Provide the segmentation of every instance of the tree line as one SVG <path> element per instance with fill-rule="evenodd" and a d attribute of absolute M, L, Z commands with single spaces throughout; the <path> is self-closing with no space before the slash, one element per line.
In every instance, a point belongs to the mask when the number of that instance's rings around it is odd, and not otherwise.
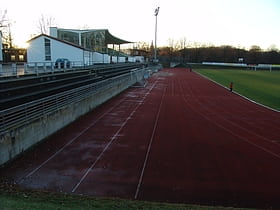
<path fill-rule="evenodd" d="M 229 45 L 217 46 L 210 45 L 208 46 L 195 43 L 190 44 L 183 40 L 178 42 L 171 40 L 169 42 L 169 46 L 159 47 L 157 51 L 158 57 L 161 61 L 166 62 L 177 62 L 192 63 L 211 62 L 234 63 L 257 64 L 280 64 L 280 51 L 273 44 L 268 50 L 264 50 L 260 47 L 256 45 L 251 46 L 250 49 L 247 49 L 230 46 Z M 141 43 L 136 46 L 140 49 L 149 52 L 149 56 L 152 58 L 154 53 L 154 49 L 153 44 L 149 46 L 149 45 L 145 43 Z"/>
<path fill-rule="evenodd" d="M 158 57 L 161 61 L 166 62 L 188 62 L 192 63 L 211 62 L 236 63 L 257 64 L 280 64 L 280 52 L 274 44 L 269 49 L 265 50 L 261 49 L 258 45 L 254 45 L 249 49 L 240 48 L 227 45 L 220 46 L 206 45 L 201 44 L 197 42 L 192 43 L 188 42 L 186 38 L 183 38 L 177 41 L 170 39 L 168 41 L 168 46 L 158 47 Z M 3 44 L 7 45 L 9 49 L 13 47 L 10 27 L 12 22 L 7 16 L 7 11 L 0 10 L 0 31 L 2 31 Z M 52 26 L 55 21 L 54 17 L 47 16 L 42 14 L 38 22 L 38 32 L 48 34 L 49 27 Z M 135 47 L 138 49 L 146 52 L 145 55 L 152 59 L 154 55 L 154 48 L 153 44 L 149 45 L 148 43 L 144 42 L 138 42 Z"/>

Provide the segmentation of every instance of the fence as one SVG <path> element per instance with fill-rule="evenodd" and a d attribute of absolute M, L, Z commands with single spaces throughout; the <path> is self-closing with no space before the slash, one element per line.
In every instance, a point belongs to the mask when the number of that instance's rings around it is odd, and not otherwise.
<path fill-rule="evenodd" d="M 74 61 L 68 62 L 70 61 L 62 63 L 50 62 L 32 62 L 21 64 L 15 64 L 17 63 L 9 64 L 0 64 L 0 78 L 9 77 L 16 77 L 32 75 L 38 76 L 42 74 L 51 74 L 57 72 L 62 72 L 79 70 L 93 68 L 101 66 L 103 66 L 97 63 L 89 63 L 85 66 L 82 61 Z M 130 63 L 125 63 L 113 64 L 115 65 L 119 65 L 138 64 L 134 62 Z M 104 64 L 107 65 L 109 64 Z"/>
<path fill-rule="evenodd" d="M 144 73 L 147 69 L 143 68 L 131 70 L 129 73 L 88 85 L 77 88 L 57 94 L 24 104 L 1 111 L 0 112 L 0 136 L 5 134 L 20 127 L 28 124 L 38 119 L 46 117 L 50 114 L 54 112 L 64 108 L 64 107 L 74 103 L 77 103 L 82 100 L 85 99 L 94 94 L 108 88 L 113 87 L 117 84 L 124 83 L 131 81 L 138 80 L 143 77 Z"/>
<path fill-rule="evenodd" d="M 18 64 L 14 63 L 10 64 L 0 64 L 0 77 L 17 77 L 25 75 L 37 75 L 37 76 L 41 74 L 52 73 L 60 71 L 70 71 L 83 69 L 87 67 L 87 68 L 94 65 L 94 64 L 86 66 L 81 63 L 83 62 L 75 61 L 77 62 L 64 63 L 46 62 L 42 62 Z"/>
<path fill-rule="evenodd" d="M 233 67 L 246 69 L 251 70 L 257 71 L 258 70 L 267 70 L 271 71 L 276 70 L 280 70 L 280 65 L 276 64 L 253 64 L 235 63 L 228 63 L 210 62 L 202 62 L 202 65 L 210 65 L 214 66 L 229 67 Z"/>

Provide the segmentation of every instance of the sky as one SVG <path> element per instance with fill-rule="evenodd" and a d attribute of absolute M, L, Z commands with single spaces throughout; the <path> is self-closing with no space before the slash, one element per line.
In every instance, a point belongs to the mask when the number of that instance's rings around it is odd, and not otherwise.
<path fill-rule="evenodd" d="M 108 29 L 110 33 L 122 39 L 134 42 L 145 42 L 149 43 L 154 42 L 155 36 L 155 18 L 154 11 L 159 5 L 160 9 L 157 18 L 157 46 L 170 46 L 173 41 L 185 40 L 191 44 L 202 44 L 219 46 L 226 45 L 248 49 L 253 45 L 257 45 L 264 49 L 274 46 L 280 49 L 280 0 L 136 0 L 80 0 L 76 1 L 62 0 L 50 0 L 46 1 L 36 0 L 6 0 L 1 2 L 0 9 L 1 15 L 7 9 L 7 16 L 12 24 L 11 31 L 15 44 L 21 46 L 33 36 L 40 34 L 39 25 L 39 20 L 42 16 L 46 17 L 50 17 L 54 20 L 52 25 L 60 28 L 85 29 Z"/>

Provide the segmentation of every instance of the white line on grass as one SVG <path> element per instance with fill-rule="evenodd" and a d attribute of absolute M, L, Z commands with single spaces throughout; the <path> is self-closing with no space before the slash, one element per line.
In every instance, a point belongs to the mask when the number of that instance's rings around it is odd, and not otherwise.
<path fill-rule="evenodd" d="M 243 98 L 251 102 L 263 107 L 276 112 L 280 113 L 280 110 L 275 109 L 260 103 L 253 100 L 235 91 L 231 91 L 234 93 L 237 95 L 238 95 Z M 227 89 L 228 89 L 228 88 L 219 83 L 208 77 L 196 71 L 194 72 L 196 73 L 204 78 L 205 78 L 224 88 Z"/>
<path fill-rule="evenodd" d="M 227 124 L 230 124 L 236 127 L 240 130 L 242 130 L 248 133 L 252 136 L 253 135 L 260 138 L 269 143 L 272 143 L 276 145 L 276 146 L 280 146 L 280 144 L 276 142 L 271 141 L 271 140 L 264 136 L 262 136 L 258 134 L 253 131 L 250 130 L 245 127 L 240 126 L 238 123 L 235 123 L 230 120 L 229 120 L 221 115 L 217 115 L 218 117 L 219 118 L 225 121 L 226 121 Z M 205 106 L 204 107 L 198 99 L 197 102 L 198 103 L 203 107 L 203 109 L 207 111 L 208 108 L 208 110 L 210 109 Z M 185 97 L 184 100 L 186 100 Z M 215 82 L 214 80 L 213 82 Z M 217 84 L 219 84 L 218 82 Z"/>

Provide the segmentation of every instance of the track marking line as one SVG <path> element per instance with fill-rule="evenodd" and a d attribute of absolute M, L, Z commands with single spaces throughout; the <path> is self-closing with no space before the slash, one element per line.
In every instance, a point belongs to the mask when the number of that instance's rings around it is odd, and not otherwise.
<path fill-rule="evenodd" d="M 275 109 L 268 106 L 260 103 L 249 98 L 245 96 L 240 94 L 240 93 L 233 91 L 231 91 L 235 94 L 253 103 L 265 108 L 270 110 L 276 112 L 280 113 L 280 110 Z M 196 71 L 195 72 L 195 73 L 206 79 L 211 81 L 216 84 L 226 89 L 228 89 L 228 87 L 224 86 L 221 84 L 206 76 Z"/>
<path fill-rule="evenodd" d="M 237 128 L 257 137 L 260 138 L 269 143 L 271 143 L 275 145 L 280 147 L 280 144 L 277 142 L 272 141 L 266 137 L 258 134 L 253 131 L 250 130 L 244 127 L 242 127 L 238 124 L 231 121 L 221 115 L 218 115 L 214 113 L 211 114 L 219 117 L 218 118 L 222 119 L 223 120 L 228 124 L 231 124 L 233 126 L 237 127 Z M 201 105 L 201 103 L 197 97 L 196 99 L 194 99 L 198 102 L 197 103 Z M 207 111 L 207 107 L 203 106 L 201 106 L 203 109 Z M 189 91 L 194 95 L 192 90 L 189 86 Z M 207 116 L 208 120 L 212 122 L 208 117 Z M 181 88 L 182 90 L 182 84 L 180 84 Z M 184 95 L 184 100 L 186 100 L 185 96 Z M 208 113 L 210 113 L 209 109 L 208 108 Z M 202 115 L 204 115 L 201 112 L 199 113 Z M 219 123 L 214 123 L 217 124 Z"/>
<path fill-rule="evenodd" d="M 138 199 L 137 198 L 139 194 L 139 193 L 143 178 L 145 169 L 147 164 L 148 159 L 150 152 L 152 144 L 155 134 L 158 124 L 158 122 L 162 106 L 163 100 L 164 97 L 167 89 L 166 87 L 165 90 L 162 96 L 160 104 L 156 117 L 156 121 L 155 121 L 151 137 L 149 143 L 147 151 L 145 157 L 143 165 L 140 176 L 137 186 L 136 191 L 134 197 L 134 199 Z"/>
<path fill-rule="evenodd" d="M 47 163 L 64 150 L 64 149 L 75 141 L 82 135 L 92 127 L 100 120 L 106 115 L 110 112 L 115 108 L 119 106 L 125 99 L 124 97 L 124 99 L 120 101 L 120 102 L 116 104 L 100 116 L 87 127 L 81 131 L 78 135 L 73 138 L 62 147 L 58 150 L 46 160 L 39 165 L 39 166 L 34 169 L 20 180 L 19 183 L 21 183 L 26 179 L 31 176 L 35 173 Z"/>
<path fill-rule="evenodd" d="M 111 139 L 107 144 L 105 147 L 94 162 L 87 170 L 86 172 L 79 181 L 74 187 L 71 192 L 72 192 L 72 193 L 76 191 L 77 189 L 81 184 L 90 172 L 101 158 L 106 151 L 112 143 L 119 135 L 120 132 L 123 128 L 129 119 L 127 118 L 126 120 L 121 126 Z"/>
<path fill-rule="evenodd" d="M 86 172 L 79 181 L 74 187 L 71 192 L 74 193 L 82 183 L 88 175 L 96 165 L 103 155 L 114 141 L 116 140 L 118 136 L 122 136 L 120 134 L 121 131 L 125 126 L 130 119 L 132 119 L 132 117 L 136 111 L 144 101 L 151 91 L 155 86 L 157 84 L 157 80 L 154 84 L 144 96 L 142 100 L 142 103 L 138 103 L 130 114 L 122 124 L 121 126 L 116 133 L 112 136 L 110 141 L 107 144 L 102 151 L 98 156 L 97 158 L 91 165 L 87 170 Z"/>
<path fill-rule="evenodd" d="M 200 112 L 195 110 L 191 107 L 187 101 L 187 100 L 185 97 L 183 98 L 186 103 L 193 111 L 197 113 L 208 121 L 212 123 L 226 131 L 234 136 L 235 136 L 244 141 L 264 151 L 267 153 L 271 154 L 271 155 L 276 157 L 280 159 L 280 155 L 277 154 L 259 145 L 254 143 L 246 138 L 243 137 L 238 134 L 235 133 L 230 130 L 231 129 L 226 128 L 220 124 L 216 122 L 213 121 L 206 116 Z"/>

